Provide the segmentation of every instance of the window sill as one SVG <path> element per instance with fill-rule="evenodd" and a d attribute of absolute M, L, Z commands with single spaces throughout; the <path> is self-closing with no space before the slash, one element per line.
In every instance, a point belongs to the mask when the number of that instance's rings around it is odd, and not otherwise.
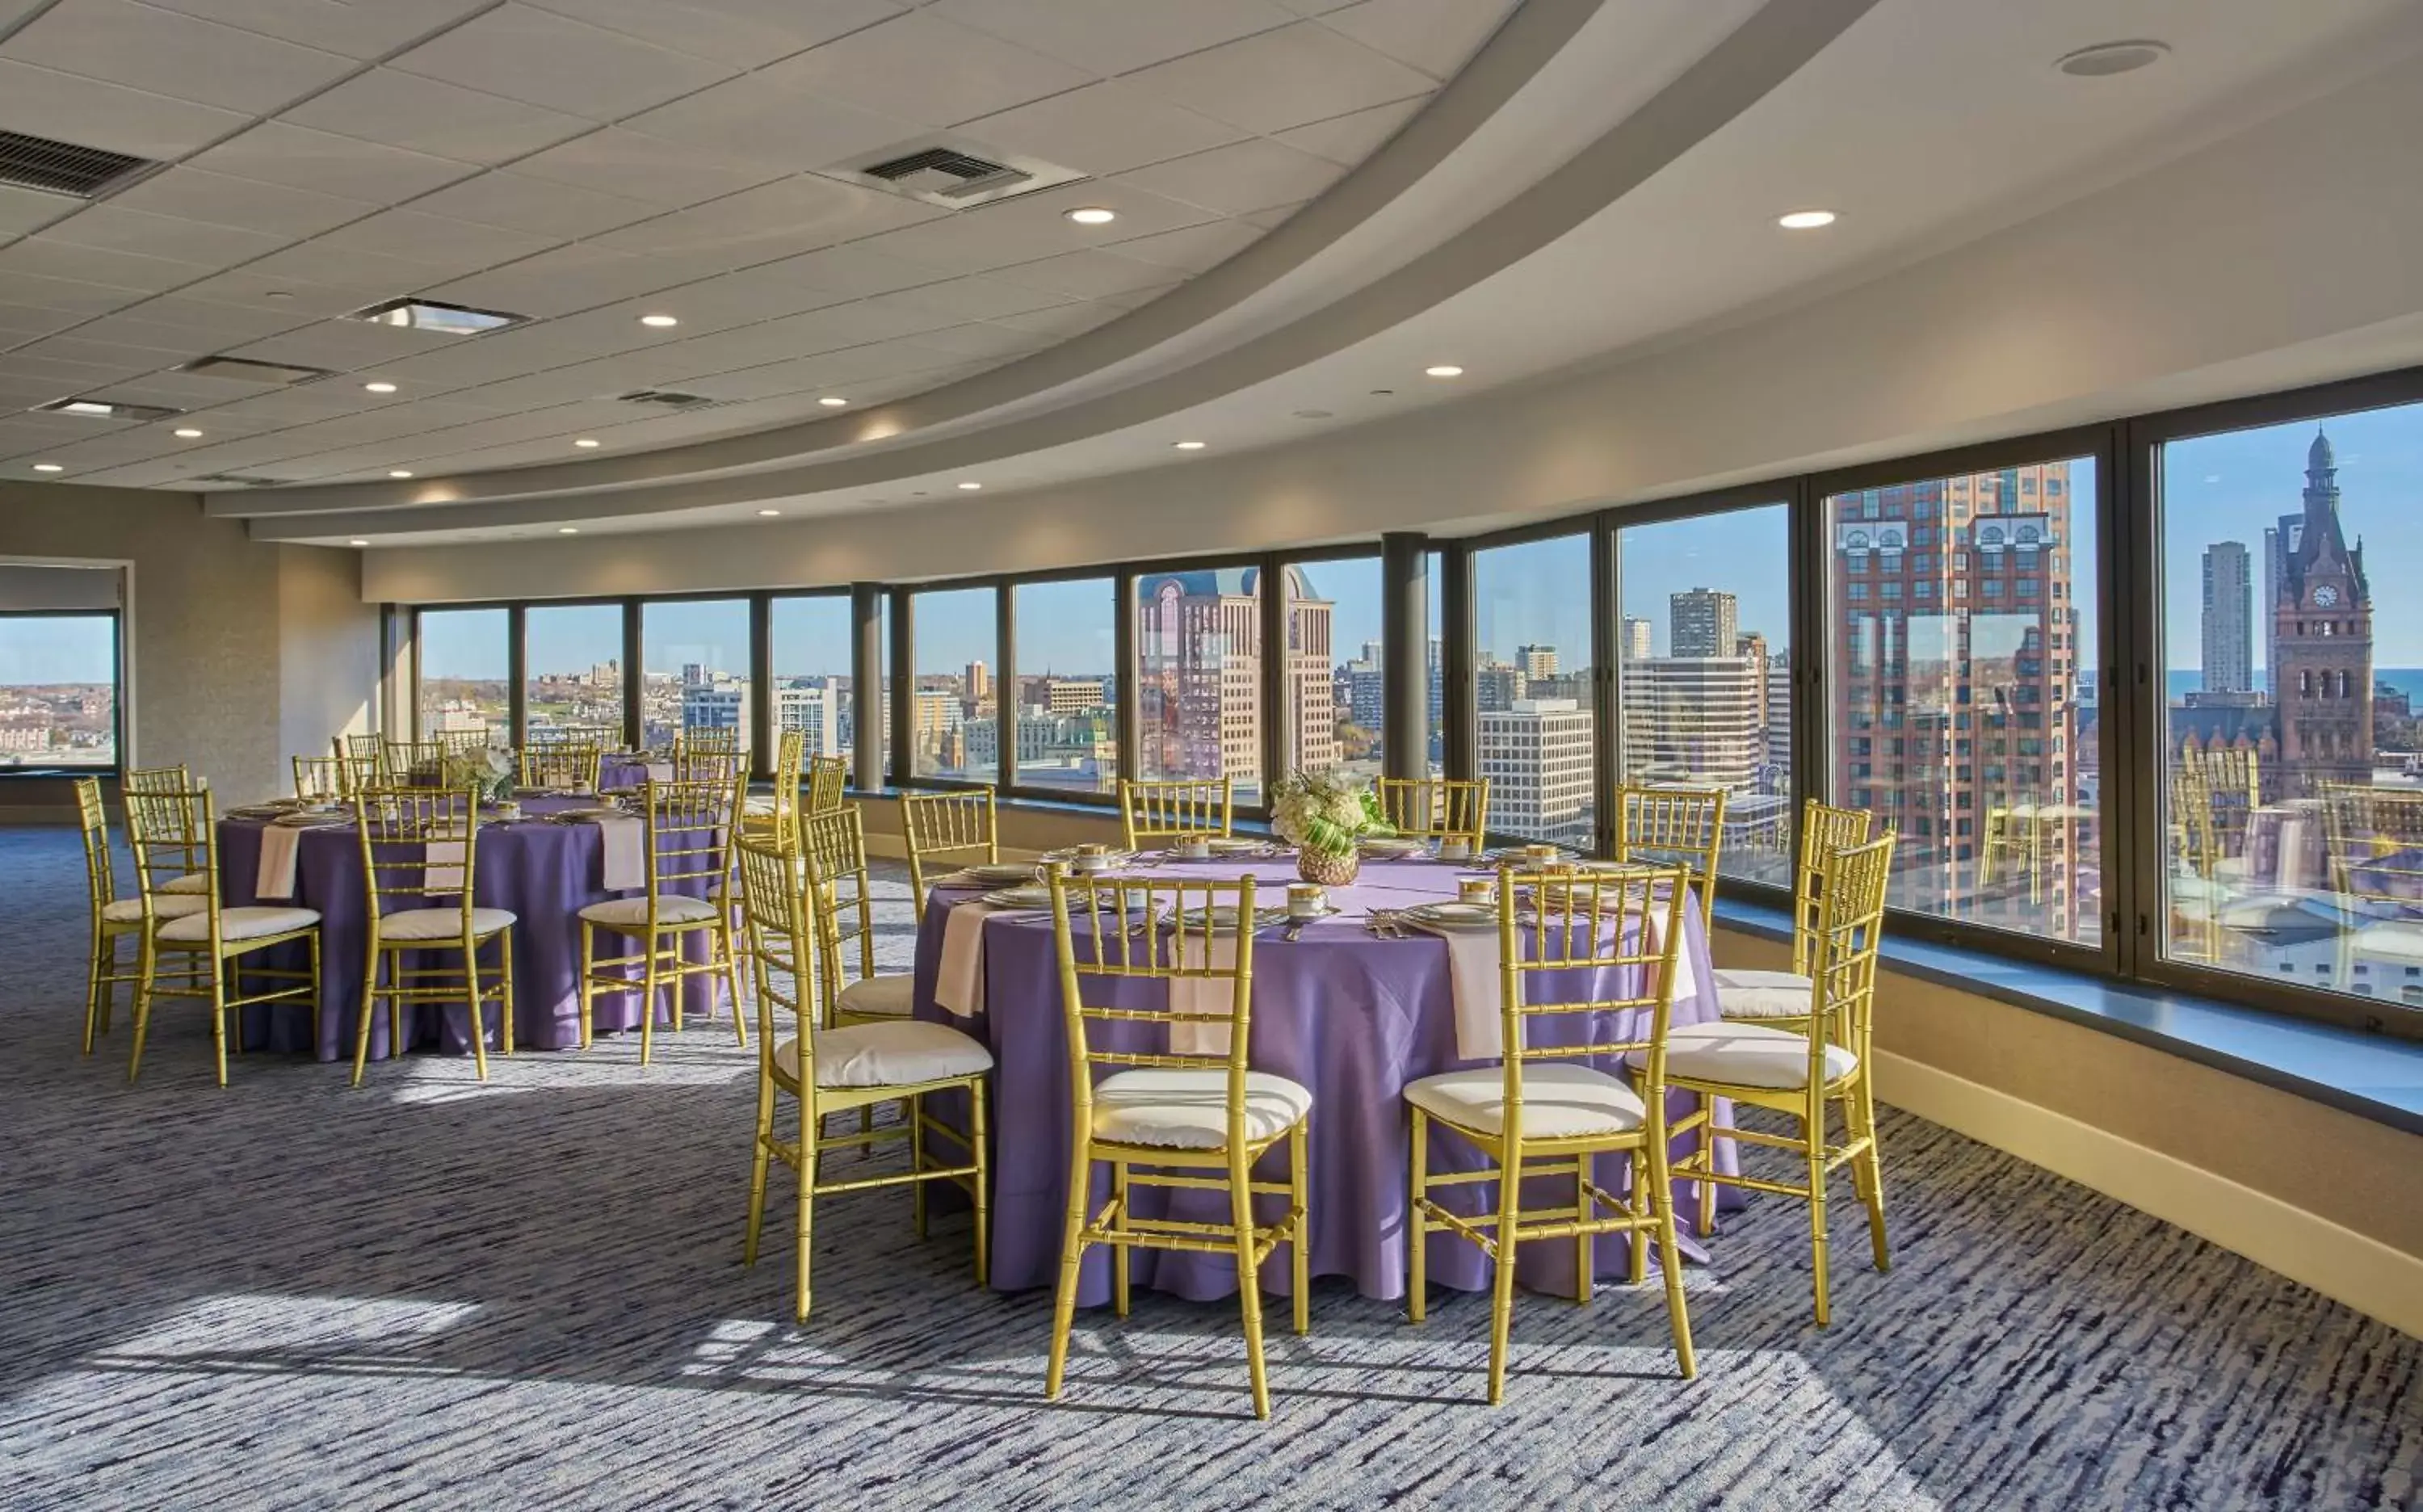
<path fill-rule="evenodd" d="M 1895 972 L 2036 1011 L 2155 1048 L 2414 1134 L 2423 1135 L 2423 1044 L 2264 1012 L 2209 997 L 2103 979 L 2091 975 L 1928 942 L 1896 939 L 1888 932 L 1880 952 L 1887 966 Z M 1772 941 L 1790 940 L 1788 912 L 1719 899 L 1715 911 L 1719 926 Z"/>

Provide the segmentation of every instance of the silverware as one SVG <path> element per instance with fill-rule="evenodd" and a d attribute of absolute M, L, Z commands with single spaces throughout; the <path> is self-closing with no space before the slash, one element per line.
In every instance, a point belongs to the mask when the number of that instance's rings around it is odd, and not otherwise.
<path fill-rule="evenodd" d="M 1291 920 L 1284 927 L 1281 936 L 1282 943 L 1293 943 L 1299 940 L 1307 921 L 1300 920 Z"/>

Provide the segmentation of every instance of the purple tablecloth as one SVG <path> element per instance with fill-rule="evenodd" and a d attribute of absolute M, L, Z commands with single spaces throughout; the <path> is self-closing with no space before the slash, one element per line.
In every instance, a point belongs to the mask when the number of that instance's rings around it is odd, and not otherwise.
<path fill-rule="evenodd" d="M 1308 927 L 1293 944 L 1268 929 L 1256 937 L 1251 1065 L 1295 1079 L 1314 1093 L 1308 1161 L 1312 1274 L 1349 1276 L 1365 1297 L 1397 1299 L 1406 1288 L 1409 1122 L 1402 1090 L 1420 1076 L 1478 1063 L 1458 1058 L 1447 945 L 1433 936 L 1386 942 L 1368 933 L 1364 913 L 1454 896 L 1458 868 L 1414 861 L 1366 864 L 1355 886 L 1331 891 L 1343 915 Z M 949 908 L 978 894 L 937 888 L 929 899 L 917 947 L 916 1014 L 967 1029 L 989 1045 L 997 1060 L 990 1114 L 994 1133 L 991 1284 L 1006 1291 L 1054 1284 L 1063 1223 L 1071 1132 L 1067 1043 L 1050 918 L 1030 914 L 995 915 L 985 925 L 985 1010 L 970 1020 L 940 1009 L 933 997 Z M 1225 1256 L 1137 1250 L 1134 1281 L 1201 1301 L 1235 1294 L 1234 1262 Z M 1489 1266 L 1477 1247 L 1449 1233 L 1432 1235 L 1428 1273 L 1436 1283 L 1466 1290 L 1486 1290 Z M 1520 1255 L 1517 1274 L 1529 1288 L 1571 1294 L 1574 1247 L 1564 1240 L 1534 1245 Z M 1699 991 L 1674 1004 L 1674 1024 L 1717 1019 L 1705 933 L 1689 909 L 1686 946 Z M 1255 875 L 1275 896 L 1294 875 L 1292 861 L 1171 865 L 1160 874 Z M 1438 1172 L 1481 1169 L 1481 1154 L 1433 1123 L 1431 1166 Z M 1090 1306 L 1109 1298 L 1108 1251 L 1088 1254 L 1080 1298 Z M 1183 1193 L 1177 1200 L 1181 1216 L 1226 1221 L 1228 1199 L 1217 1193 Z M 1625 1239 L 1610 1234 L 1598 1240 L 1595 1269 L 1603 1277 L 1627 1273 Z M 1563 1032 L 1610 1041 L 1638 1030 L 1600 1016 L 1593 1031 L 1576 1015 L 1558 1022 Z M 1628 1190 L 1628 1160 L 1600 1156 L 1598 1185 L 1611 1191 Z M 1163 992 L 1151 982 L 1120 982 L 1102 1002 L 1142 1001 Z M 1263 1268 L 1265 1289 L 1287 1292 L 1290 1259 L 1282 1249 Z M 1495 1204 L 1485 1183 L 1446 1199 L 1477 1212 Z M 1540 1204 L 1571 1203 L 1569 1178 L 1539 1183 Z M 1284 1145 L 1259 1166 L 1257 1178 L 1285 1180 Z M 1139 1192 L 1138 1211 L 1168 1213 L 1173 1194 Z M 1108 1168 L 1097 1166 L 1094 1204 L 1108 1200 Z M 1695 1103 L 1675 1092 L 1669 1107 L 1678 1117 Z M 1720 1169 L 1732 1169 L 1734 1146 L 1720 1147 Z"/>
<path fill-rule="evenodd" d="M 599 772 L 599 788 L 605 791 L 635 790 L 641 787 L 648 777 L 645 756 L 634 755 L 607 755 L 601 757 Z"/>
<path fill-rule="evenodd" d="M 516 1043 L 548 1049 L 578 1046 L 579 908 L 637 891 L 609 891 L 601 886 L 602 839 L 596 824 L 560 824 L 527 819 L 515 823 L 482 823 L 474 874 L 475 902 L 514 912 Z M 217 827 L 222 895 L 227 906 L 292 902 L 322 914 L 322 982 L 316 1014 L 290 1002 L 246 1008 L 244 1043 L 250 1049 L 309 1050 L 321 1060 L 351 1059 L 365 963 L 367 908 L 359 835 L 352 826 L 307 830 L 300 836 L 293 897 L 263 900 L 256 898 L 262 821 L 227 818 Z M 407 1004 L 407 1044 L 468 1052 L 468 1010 L 460 1004 Z M 637 989 L 625 993 L 598 993 L 593 1011 L 598 1033 L 635 1029 L 641 1022 Z M 686 985 L 686 1012 L 696 1014 L 724 1003 L 726 993 L 707 978 L 691 978 Z M 527 815 L 595 804 L 594 799 L 532 799 L 523 803 Z M 303 946 L 261 953 L 261 964 L 307 964 Z M 389 1053 L 385 1011 L 373 1023 L 371 1055 L 382 1058 Z M 629 955 L 635 947 L 627 937 L 603 935 L 600 954 Z M 441 965 L 459 960 L 459 950 L 413 957 L 414 964 Z M 691 959 L 706 959 L 704 936 L 690 936 L 685 947 Z M 660 995 L 657 1023 L 670 1023 L 670 992 Z M 482 951 L 483 964 L 495 960 L 491 947 Z M 703 894 L 704 886 L 690 883 L 680 890 Z"/>

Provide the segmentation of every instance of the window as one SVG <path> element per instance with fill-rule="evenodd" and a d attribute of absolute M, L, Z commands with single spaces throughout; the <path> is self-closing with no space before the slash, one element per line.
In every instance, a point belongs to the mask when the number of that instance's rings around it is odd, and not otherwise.
<path fill-rule="evenodd" d="M 1140 709 L 1139 778 L 1148 779 L 1228 777 L 1239 803 L 1261 801 L 1262 674 L 1259 571 L 1251 565 L 1142 572 L 1137 575 L 1136 672 Z"/>
<path fill-rule="evenodd" d="M 2415 706 L 2423 690 L 2423 610 L 2407 591 L 2423 561 L 2410 480 L 2423 447 L 2423 404 L 2173 439 L 2160 448 L 2155 470 L 2161 503 L 2160 665 L 2167 668 L 2160 761 L 2169 856 L 2164 867 L 2163 947 L 2166 959 L 2232 973 L 2306 976 L 2314 987 L 2356 994 L 2411 958 L 2423 919 L 2423 755 Z M 2375 989 L 2376 998 L 2423 1008 L 2423 986 L 2399 979 Z"/>
<path fill-rule="evenodd" d="M 1865 793 L 1881 824 L 1900 832 L 1891 901 L 1895 907 L 2085 946 L 2100 941 L 2098 708 L 2094 699 L 2095 459 L 2083 455 L 1831 496 L 1824 503 L 1831 548 L 1829 651 L 1837 668 L 1871 667 L 1865 680 L 1833 679 L 1829 728 L 1861 727 L 1863 717 L 1892 710 L 1892 726 L 1908 732 L 1908 756 L 1865 773 L 1854 770 L 1846 741 L 1837 740 L 1825 789 L 1839 798 Z M 1910 606 L 1872 608 L 1848 577 L 1851 535 L 1867 529 L 1861 501 L 1880 495 L 1891 505 L 1949 504 L 1979 549 L 1937 557 L 1924 595 L 1911 588 Z M 2002 573 L 2014 554 L 2035 555 L 2038 546 L 2062 551 L 2073 590 L 2063 597 L 2004 596 Z M 1973 763 L 1954 759 L 1956 731 L 1973 740 Z M 2016 760 L 2022 739 L 2045 743 L 2043 759 Z"/>
<path fill-rule="evenodd" d="M 1444 691 L 1444 595 L 1446 577 L 1444 553 L 1429 552 L 1426 564 L 1426 594 L 1428 619 L 1427 650 L 1427 772 L 1435 778 L 1445 774 Z"/>
<path fill-rule="evenodd" d="M 571 725 L 599 727 L 610 732 L 610 743 L 620 745 L 624 730 L 624 610 L 617 604 L 530 607 L 524 613 L 525 721 L 527 732 Z"/>
<path fill-rule="evenodd" d="M 770 669 L 772 691 L 771 728 L 777 732 L 801 732 L 807 756 L 849 756 L 857 736 L 850 599 L 844 596 L 777 597 L 769 603 Z"/>
<path fill-rule="evenodd" d="M 1377 558 L 1295 564 L 1286 568 L 1288 645 L 1282 708 L 1286 723 L 1285 765 L 1291 770 L 1317 771 L 1341 769 L 1368 779 L 1380 776 L 1383 761 L 1384 696 L 1383 579 Z"/>
<path fill-rule="evenodd" d="M 1101 793 L 1117 791 L 1117 685 L 1115 634 L 1117 601 L 1115 581 L 1100 579 L 1019 583 L 1012 591 L 1017 687 L 1013 700 L 1017 740 L 1015 779 L 1017 786 Z"/>
<path fill-rule="evenodd" d="M 0 613 L 0 770 L 37 767 L 114 768 L 119 762 L 119 616 L 114 613 Z"/>
<path fill-rule="evenodd" d="M 997 701 L 992 674 L 999 663 L 995 589 L 978 588 L 917 593 L 913 597 L 911 626 L 914 672 L 911 736 L 911 777 L 992 782 L 999 778 Z"/>
<path fill-rule="evenodd" d="M 1592 848 L 1594 836 L 1594 708 L 1591 660 L 1591 545 L 1587 535 L 1572 535 L 1478 550 L 1472 556 L 1473 605 L 1476 628 L 1474 685 L 1478 775 L 1490 780 L 1490 828 L 1523 838 Z"/>
<path fill-rule="evenodd" d="M 743 599 L 655 601 L 642 605 L 642 674 L 641 696 L 644 743 L 651 747 L 669 746 L 679 733 L 691 730 L 736 730 L 743 751 L 751 745 L 750 605 Z"/>
<path fill-rule="evenodd" d="M 1788 886 L 1795 829 L 1790 774 L 1789 509 L 1779 504 L 1621 529 L 1618 538 L 1622 631 L 1619 635 L 1620 780 L 1630 785 L 1720 788 L 1729 793 L 1721 874 Z M 1901 527 L 1886 525 L 1875 531 L 1881 546 L 1898 544 Z"/>
<path fill-rule="evenodd" d="M 416 705 L 416 729 L 422 740 L 455 731 L 491 730 L 500 737 L 509 729 L 509 611 L 499 609 L 421 611 L 417 617 L 418 695 Z"/>

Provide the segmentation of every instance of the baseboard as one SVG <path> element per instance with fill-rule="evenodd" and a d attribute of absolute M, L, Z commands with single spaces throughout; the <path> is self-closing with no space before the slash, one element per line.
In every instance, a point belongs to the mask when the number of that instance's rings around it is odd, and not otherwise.
<path fill-rule="evenodd" d="M 2196 1234 L 2412 1336 L 2423 1338 L 2423 1260 L 2273 1197 L 2068 1117 L 1909 1058 L 1879 1050 L 1875 1058 L 1878 1099 L 2040 1166 Z"/>

